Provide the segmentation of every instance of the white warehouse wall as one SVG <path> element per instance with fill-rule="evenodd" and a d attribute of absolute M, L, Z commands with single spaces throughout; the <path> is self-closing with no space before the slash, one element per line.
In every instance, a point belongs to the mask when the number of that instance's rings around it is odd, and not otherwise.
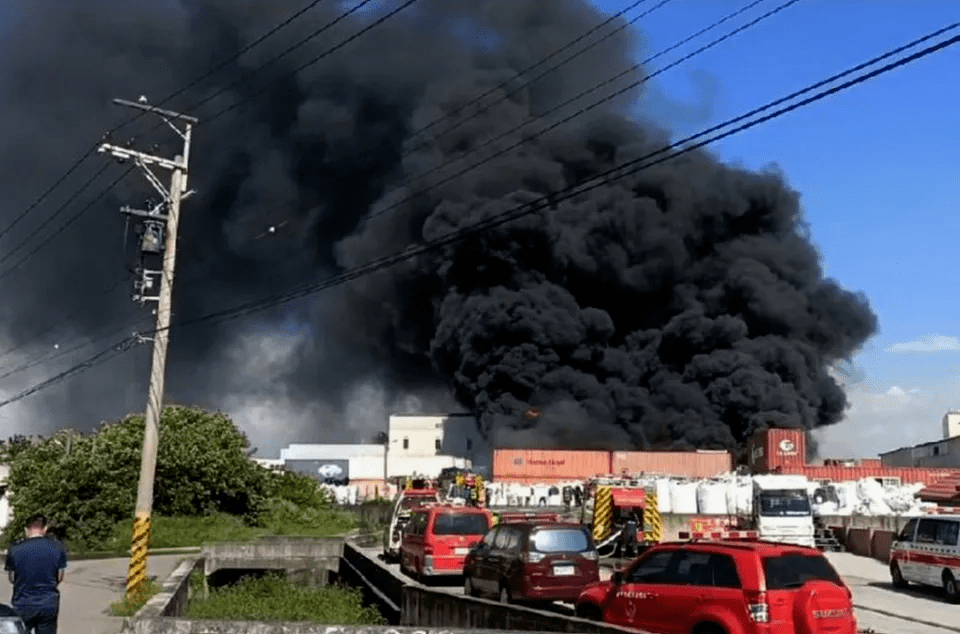
<path fill-rule="evenodd" d="M 451 466 L 472 467 L 482 472 L 489 469 L 491 457 L 491 449 L 479 431 L 475 415 L 467 413 L 447 414 L 393 414 L 388 419 L 388 452 L 387 456 L 388 476 L 403 475 L 417 463 L 439 475 L 440 469 Z M 428 475 L 426 471 L 420 470 L 423 475 Z"/>

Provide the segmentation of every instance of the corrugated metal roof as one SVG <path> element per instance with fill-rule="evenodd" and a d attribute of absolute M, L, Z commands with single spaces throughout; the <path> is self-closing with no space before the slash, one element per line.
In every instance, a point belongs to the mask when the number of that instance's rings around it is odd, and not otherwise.
<path fill-rule="evenodd" d="M 340 459 L 361 456 L 384 456 L 385 449 L 383 445 L 371 444 L 292 444 L 280 451 L 280 459 L 284 461 L 291 460 L 317 460 Z"/>

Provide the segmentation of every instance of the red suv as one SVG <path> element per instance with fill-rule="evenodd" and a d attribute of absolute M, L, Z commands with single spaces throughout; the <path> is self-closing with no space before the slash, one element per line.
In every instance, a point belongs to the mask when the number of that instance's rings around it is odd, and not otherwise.
<path fill-rule="evenodd" d="M 820 551 L 810 548 L 764 542 L 722 540 L 713 542 L 680 542 L 660 544 L 651 548 L 623 572 L 616 572 L 610 581 L 595 584 L 585 589 L 577 601 L 577 614 L 582 617 L 661 634 L 857 634 L 857 624 L 852 604 L 852 594 Z"/>
<path fill-rule="evenodd" d="M 464 593 L 473 597 L 482 594 L 496 596 L 505 604 L 515 600 L 540 601 L 575 601 L 586 585 L 600 581 L 598 555 L 589 531 L 582 524 L 519 522 L 501 524 L 490 531 L 468 555 L 464 567 Z"/>
<path fill-rule="evenodd" d="M 400 551 L 400 568 L 421 580 L 427 577 L 462 574 L 465 559 L 470 549 L 481 540 L 493 524 L 491 512 L 487 509 L 452 505 L 435 505 L 416 508 L 404 528 Z"/>

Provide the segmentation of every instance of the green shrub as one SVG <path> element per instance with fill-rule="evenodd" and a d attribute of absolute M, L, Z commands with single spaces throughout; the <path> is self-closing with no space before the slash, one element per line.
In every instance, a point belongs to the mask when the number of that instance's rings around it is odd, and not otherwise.
<path fill-rule="evenodd" d="M 26 518 L 41 511 L 63 529 L 67 543 L 75 550 L 88 550 L 113 538 L 117 522 L 125 522 L 129 536 L 139 475 L 144 426 L 143 415 L 135 415 L 102 427 L 93 434 L 60 433 L 34 444 L 14 438 L 4 445 L 4 452 L 12 456 L 8 483 L 14 514 L 3 536 L 4 543 L 22 534 Z M 250 526 L 262 523 L 270 486 L 269 473 L 247 458 L 248 439 L 226 415 L 193 408 L 172 406 L 164 408 L 161 419 L 154 496 L 154 514 L 163 516 L 228 514 L 239 517 Z"/>
<path fill-rule="evenodd" d="M 150 580 L 142 590 L 126 595 L 120 600 L 111 604 L 110 609 L 111 616 L 126 617 L 132 617 L 155 595 L 161 591 L 161 586 Z"/>
<path fill-rule="evenodd" d="M 186 609 L 185 618 L 260 621 L 302 622 L 343 625 L 381 625 L 387 623 L 375 607 L 364 606 L 361 593 L 357 590 L 335 586 L 312 588 L 297 585 L 273 575 L 260 578 L 246 578 L 236 585 L 211 590 L 208 598 L 192 597 Z"/>

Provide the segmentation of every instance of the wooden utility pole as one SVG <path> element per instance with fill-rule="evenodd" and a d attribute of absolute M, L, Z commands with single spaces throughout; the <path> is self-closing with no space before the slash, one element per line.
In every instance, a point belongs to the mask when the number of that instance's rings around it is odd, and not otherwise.
<path fill-rule="evenodd" d="M 162 271 L 154 271 L 141 267 L 135 299 L 141 302 L 157 301 L 157 319 L 149 389 L 145 417 L 145 427 L 141 467 L 132 534 L 131 556 L 126 587 L 128 596 L 144 589 L 147 578 L 147 555 L 150 539 L 152 506 L 160 420 L 162 411 L 167 350 L 168 346 L 180 205 L 192 192 L 186 190 L 192 127 L 198 119 L 178 113 L 149 106 L 142 96 L 138 102 L 115 99 L 116 104 L 141 110 L 161 117 L 183 140 L 183 152 L 172 160 L 107 143 L 101 145 L 98 151 L 108 153 L 120 161 L 131 160 L 138 166 L 161 196 L 161 202 L 145 212 L 124 207 L 121 212 L 142 219 L 144 228 L 141 249 L 142 254 L 162 254 Z M 169 191 L 154 173 L 151 166 L 172 170 Z M 160 279 L 159 295 L 151 296 L 146 293 L 158 272 Z"/>

